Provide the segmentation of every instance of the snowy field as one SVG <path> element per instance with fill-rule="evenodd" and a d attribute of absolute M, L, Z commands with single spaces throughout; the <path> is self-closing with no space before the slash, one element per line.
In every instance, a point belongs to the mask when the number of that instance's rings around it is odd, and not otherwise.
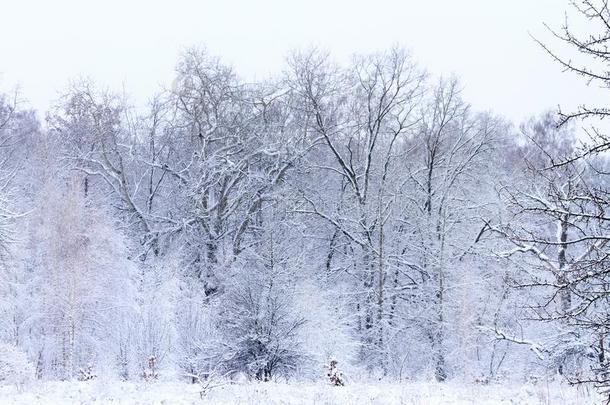
<path fill-rule="evenodd" d="M 95 404 L 180 405 L 195 404 L 242 405 L 266 404 L 371 405 L 398 404 L 402 405 L 421 404 L 429 405 L 444 404 L 567 404 L 581 405 L 601 403 L 602 399 L 591 390 L 582 387 L 576 388 L 557 383 L 542 383 L 511 387 L 499 385 L 472 385 L 421 383 L 366 385 L 352 385 L 345 387 L 335 387 L 318 384 L 293 384 L 267 383 L 219 386 L 213 389 L 201 399 L 198 386 L 181 383 L 168 383 L 138 384 L 119 382 L 110 383 L 99 380 L 91 382 L 53 382 L 34 384 L 22 392 L 13 387 L 0 387 L 0 405 L 46 405 Z"/>

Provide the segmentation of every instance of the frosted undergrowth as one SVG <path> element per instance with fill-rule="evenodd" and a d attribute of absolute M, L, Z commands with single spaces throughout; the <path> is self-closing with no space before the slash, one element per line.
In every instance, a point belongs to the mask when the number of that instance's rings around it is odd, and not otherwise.
<path fill-rule="evenodd" d="M 430 405 L 445 404 L 589 404 L 600 403 L 601 399 L 593 390 L 582 387 L 573 387 L 557 382 L 509 386 L 505 385 L 467 385 L 455 383 L 440 384 L 428 383 L 380 384 L 376 385 L 356 384 L 344 387 L 334 387 L 321 384 L 289 384 L 277 383 L 229 384 L 214 388 L 201 399 L 199 386 L 177 382 L 157 382 L 149 384 L 138 384 L 97 380 L 89 382 L 56 382 L 34 383 L 21 391 L 13 387 L 0 387 L 0 404 L 6 405 L 103 404 L 166 405 L 208 404 L 221 405 L 245 405 L 264 404 L 268 405 L 291 404 L 347 405 L 424 404 Z"/>

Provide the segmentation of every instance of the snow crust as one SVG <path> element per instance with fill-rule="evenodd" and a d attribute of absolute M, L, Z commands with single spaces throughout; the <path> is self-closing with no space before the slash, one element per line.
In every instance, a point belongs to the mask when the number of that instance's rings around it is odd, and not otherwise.
<path fill-rule="evenodd" d="M 33 383 L 24 390 L 11 386 L 0 387 L 0 405 L 59 405 L 80 404 L 186 405 L 194 404 L 235 405 L 240 404 L 245 405 L 264 404 L 268 405 L 293 404 L 349 405 L 424 404 L 430 405 L 451 404 L 572 404 L 576 405 L 602 403 L 602 398 L 591 388 L 582 386 L 576 387 L 557 382 L 542 382 L 520 386 L 447 383 L 442 384 L 419 382 L 411 382 L 400 384 L 355 384 L 343 387 L 336 387 L 318 383 L 262 383 L 228 384 L 214 388 L 201 398 L 199 385 L 175 382 L 133 383 L 97 380 L 88 382 L 45 382 Z"/>

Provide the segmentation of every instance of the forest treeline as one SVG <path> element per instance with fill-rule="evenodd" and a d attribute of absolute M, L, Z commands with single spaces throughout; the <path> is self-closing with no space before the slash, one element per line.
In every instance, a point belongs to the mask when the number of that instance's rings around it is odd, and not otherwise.
<path fill-rule="evenodd" d="M 242 80 L 231 67 L 202 49 L 193 48 L 180 55 L 171 87 L 152 96 L 146 107 L 135 108 L 124 94 L 100 88 L 87 79 L 73 82 L 41 121 L 16 97 L 6 94 L 0 100 L 1 207 L 0 342 L 24 353 L 39 379 L 85 378 L 93 373 L 131 379 L 161 375 L 198 380 L 219 376 L 262 380 L 319 378 L 332 357 L 351 378 L 501 380 L 560 374 L 572 380 L 604 382 L 607 376 L 610 213 L 608 193 L 609 164 L 602 132 L 581 133 L 569 115 L 535 111 L 527 122 L 515 126 L 489 112 L 475 111 L 462 96 L 457 79 L 432 77 L 402 48 L 353 57 L 350 63 L 338 66 L 329 55 L 318 50 L 295 52 L 288 58 L 283 74 L 253 83 Z"/>

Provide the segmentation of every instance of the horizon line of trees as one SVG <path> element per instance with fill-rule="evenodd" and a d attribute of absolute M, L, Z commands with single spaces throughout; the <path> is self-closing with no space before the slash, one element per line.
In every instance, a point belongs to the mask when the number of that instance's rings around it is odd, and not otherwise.
<path fill-rule="evenodd" d="M 350 64 L 338 65 L 319 49 L 292 53 L 283 74 L 266 81 L 245 84 L 234 70 L 203 50 L 192 48 L 180 56 L 171 88 L 154 95 L 145 111 L 134 109 L 121 94 L 101 90 L 90 81 L 74 82 L 48 114 L 45 128 L 10 96 L 0 97 L 0 341 L 24 351 L 38 378 L 71 379 L 93 372 L 129 379 L 167 374 L 198 381 L 221 376 L 257 379 L 315 378 L 329 358 L 339 359 L 348 375 L 402 380 L 426 375 L 440 381 L 453 378 L 487 381 L 560 374 L 573 381 L 607 382 L 607 318 L 609 234 L 608 161 L 601 136 L 585 143 L 566 117 L 558 121 L 552 111 L 536 115 L 517 129 L 493 114 L 474 111 L 462 97 L 457 79 L 430 77 L 405 50 L 396 48 L 375 54 L 354 56 Z"/>

